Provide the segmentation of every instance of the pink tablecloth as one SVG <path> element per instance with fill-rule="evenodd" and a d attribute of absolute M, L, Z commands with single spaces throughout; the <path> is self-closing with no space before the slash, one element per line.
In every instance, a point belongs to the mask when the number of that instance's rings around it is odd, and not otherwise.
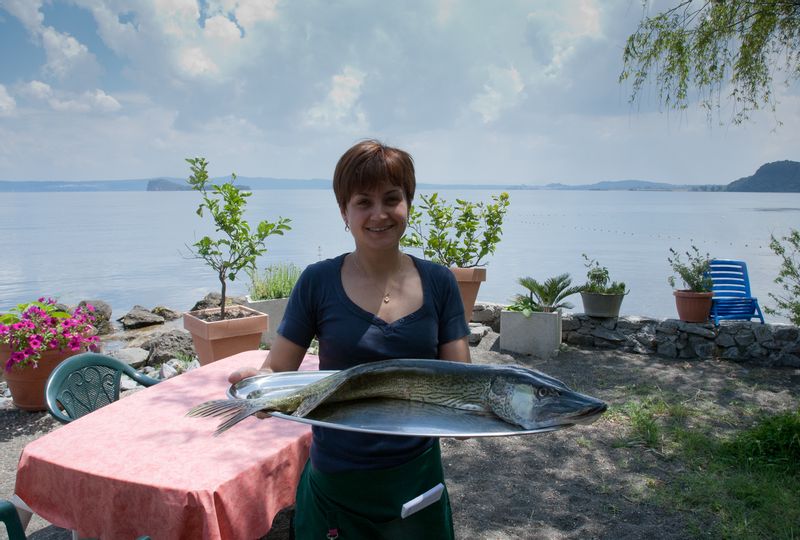
<path fill-rule="evenodd" d="M 26 445 L 20 458 L 16 481 L 16 493 L 36 513 L 55 525 L 79 531 L 83 535 L 108 539 L 129 539 L 146 533 L 154 539 L 252 539 L 266 534 L 277 511 L 293 503 L 296 484 L 308 455 L 311 428 L 301 424 L 273 418 L 262 420 L 250 417 L 218 437 L 211 436 L 220 419 L 185 417 L 185 413 L 193 406 L 207 400 L 225 397 L 228 373 L 244 365 L 261 366 L 266 351 L 253 351 L 235 355 L 137 392 Z M 319 359 L 308 355 L 300 369 L 317 369 Z"/>

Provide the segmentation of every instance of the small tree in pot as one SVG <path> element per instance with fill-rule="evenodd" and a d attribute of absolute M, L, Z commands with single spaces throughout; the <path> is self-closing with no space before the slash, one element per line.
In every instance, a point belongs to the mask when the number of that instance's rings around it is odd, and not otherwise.
<path fill-rule="evenodd" d="M 581 254 L 586 262 L 587 274 L 587 283 L 582 287 L 581 294 L 585 314 L 592 317 L 602 317 L 607 318 L 618 317 L 621 304 L 625 294 L 627 294 L 625 282 L 612 282 L 607 267 L 601 266 L 597 260 L 589 258 L 586 254 Z"/>
<path fill-rule="evenodd" d="M 676 299 L 676 306 L 680 320 L 687 322 L 708 322 L 711 306 L 713 293 L 712 292 L 713 283 L 709 274 L 711 257 L 708 253 L 702 254 L 696 246 L 691 245 L 690 249 L 682 254 L 671 248 L 667 259 L 673 270 L 681 279 L 687 288 L 674 290 L 673 294 Z M 674 288 L 676 283 L 675 276 L 668 277 L 668 283 Z M 685 254 L 686 261 L 682 260 Z"/>
<path fill-rule="evenodd" d="M 221 307 L 185 314 L 184 325 L 192 334 L 201 365 L 222 357 L 258 347 L 261 332 L 267 328 L 267 316 L 239 305 L 235 314 L 229 312 L 227 306 L 227 280 L 235 280 L 239 272 L 244 269 L 255 270 L 256 258 L 266 252 L 265 239 L 272 235 L 281 235 L 290 228 L 288 218 L 278 218 L 276 222 L 260 221 L 254 232 L 244 217 L 247 200 L 252 194 L 235 185 L 236 175 L 232 174 L 231 181 L 218 184 L 210 183 L 207 171 L 207 161 L 201 157 L 186 160 L 190 166 L 192 174 L 188 180 L 193 189 L 201 193 L 203 199 L 196 212 L 202 218 L 206 210 L 211 215 L 220 238 L 215 239 L 205 236 L 188 248 L 196 258 L 201 259 L 216 272 L 221 285 Z M 224 322 L 226 318 L 254 319 L 253 314 L 259 315 L 264 321 L 249 321 L 243 329 L 237 330 L 230 324 L 214 327 L 199 322 L 212 321 Z M 239 344 L 237 336 L 247 336 L 245 344 Z"/>
<path fill-rule="evenodd" d="M 425 258 L 449 267 L 458 281 L 466 317 L 469 322 L 481 282 L 486 280 L 486 269 L 480 267 L 485 257 L 494 253 L 502 234 L 502 225 L 509 203 L 509 194 L 505 192 L 498 195 L 492 195 L 492 203 L 472 202 L 457 198 L 455 206 L 450 205 L 436 193 L 429 196 L 420 195 L 421 203 L 411 208 L 407 232 L 401 240 L 401 246 L 420 248 Z"/>

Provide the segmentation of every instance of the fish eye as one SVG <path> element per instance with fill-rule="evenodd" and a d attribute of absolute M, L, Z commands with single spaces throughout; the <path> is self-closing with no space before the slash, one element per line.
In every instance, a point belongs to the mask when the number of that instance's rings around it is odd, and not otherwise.
<path fill-rule="evenodd" d="M 546 397 L 554 396 L 558 396 L 558 391 L 554 389 L 546 387 L 539 387 L 537 390 L 537 398 L 542 399 Z"/>

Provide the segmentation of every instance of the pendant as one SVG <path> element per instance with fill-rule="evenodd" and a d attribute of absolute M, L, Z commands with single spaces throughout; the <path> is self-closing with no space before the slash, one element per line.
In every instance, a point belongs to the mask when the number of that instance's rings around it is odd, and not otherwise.
<path fill-rule="evenodd" d="M 383 302 L 388 304 L 390 300 L 390 295 L 387 293 L 383 298 Z"/>

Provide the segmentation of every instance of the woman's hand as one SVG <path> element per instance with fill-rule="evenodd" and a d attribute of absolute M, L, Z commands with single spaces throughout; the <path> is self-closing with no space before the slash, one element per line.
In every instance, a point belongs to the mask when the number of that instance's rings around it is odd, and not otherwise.
<path fill-rule="evenodd" d="M 260 369 L 250 366 L 240 368 L 229 374 L 228 379 L 228 383 L 235 384 L 246 378 L 254 376 L 260 374 L 267 374 L 272 372 L 272 370 L 268 368 L 263 367 Z"/>

